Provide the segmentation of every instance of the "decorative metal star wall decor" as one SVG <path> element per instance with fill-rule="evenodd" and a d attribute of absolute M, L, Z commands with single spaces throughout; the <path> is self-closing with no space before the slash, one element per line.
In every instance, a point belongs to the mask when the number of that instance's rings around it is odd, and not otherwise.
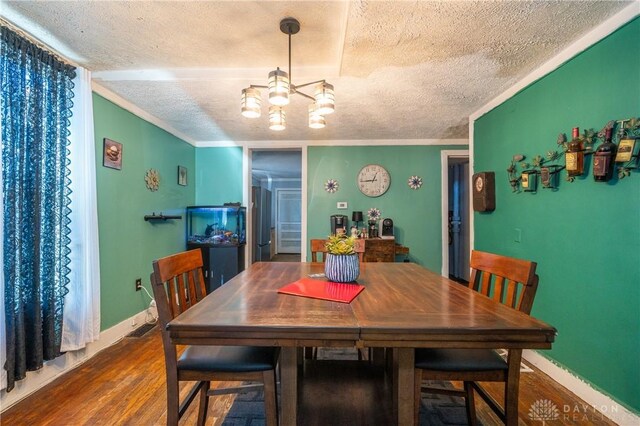
<path fill-rule="evenodd" d="M 368 210 L 367 215 L 369 220 L 374 221 L 380 219 L 381 215 L 381 213 L 379 209 L 374 207 Z"/>
<path fill-rule="evenodd" d="M 337 180 L 333 179 L 329 179 L 325 182 L 324 187 L 325 191 L 329 193 L 334 193 L 339 189 L 339 185 Z"/>
<path fill-rule="evenodd" d="M 420 188 L 422 186 L 423 182 L 422 178 L 418 176 L 411 176 L 408 180 L 408 186 L 412 189 L 416 190 Z"/>

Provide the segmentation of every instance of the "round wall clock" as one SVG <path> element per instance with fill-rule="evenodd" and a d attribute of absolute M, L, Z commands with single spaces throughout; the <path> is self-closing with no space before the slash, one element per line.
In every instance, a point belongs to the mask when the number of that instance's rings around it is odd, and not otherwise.
<path fill-rule="evenodd" d="M 372 197 L 376 197 L 380 196 L 386 192 L 390 185 L 390 175 L 384 167 L 376 164 L 370 164 L 363 167 L 358 174 L 357 179 L 357 183 L 358 187 L 363 194 Z"/>

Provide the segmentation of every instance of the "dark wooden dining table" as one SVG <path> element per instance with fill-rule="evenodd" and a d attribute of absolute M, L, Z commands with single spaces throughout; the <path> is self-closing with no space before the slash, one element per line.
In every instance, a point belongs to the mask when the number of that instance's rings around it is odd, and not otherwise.
<path fill-rule="evenodd" d="M 254 264 L 168 324 L 171 340 L 177 344 L 204 345 L 252 345 L 281 347 L 281 403 L 280 424 L 293 425 L 297 422 L 298 349 L 302 347 L 324 347 L 393 348 L 395 372 L 394 398 L 397 411 L 397 425 L 413 425 L 414 347 L 550 349 L 556 333 L 555 328 L 539 320 L 509 308 L 414 263 L 362 263 L 358 282 L 366 288 L 349 304 L 276 293 L 279 288 L 308 275 L 323 272 L 323 264 L 263 262 Z"/>

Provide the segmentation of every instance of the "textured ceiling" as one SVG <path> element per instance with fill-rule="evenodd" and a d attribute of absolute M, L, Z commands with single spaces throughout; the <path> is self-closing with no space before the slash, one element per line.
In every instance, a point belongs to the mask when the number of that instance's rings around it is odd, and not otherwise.
<path fill-rule="evenodd" d="M 1 15 L 89 70 L 98 83 L 187 136 L 193 142 L 218 141 L 297 140 L 428 139 L 467 138 L 469 115 L 631 2 L 611 1 L 330 1 L 326 2 L 306 1 L 103 2 L 1 1 Z M 297 95 L 286 109 L 288 127 L 282 133 L 268 130 L 267 99 L 263 90 L 263 113 L 261 119 L 246 119 L 239 114 L 240 90 L 250 84 L 266 84 L 268 71 L 278 66 L 287 70 L 287 38 L 279 29 L 279 20 L 290 15 L 301 21 L 301 32 L 293 36 L 292 73 L 294 85 L 324 78 L 335 86 L 337 112 L 328 116 L 326 129 L 314 130 L 307 128 L 307 100 Z"/>

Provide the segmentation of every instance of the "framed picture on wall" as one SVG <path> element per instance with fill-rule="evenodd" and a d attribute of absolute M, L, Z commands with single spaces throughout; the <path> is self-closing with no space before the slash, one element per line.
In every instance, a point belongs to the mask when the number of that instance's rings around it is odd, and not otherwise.
<path fill-rule="evenodd" d="M 188 181 L 187 180 L 187 168 L 183 166 L 178 166 L 178 185 L 183 186 L 187 186 Z"/>
<path fill-rule="evenodd" d="M 103 138 L 103 166 L 115 169 L 120 170 L 122 169 L 123 147 L 121 143 L 111 140 L 107 138 Z"/>

